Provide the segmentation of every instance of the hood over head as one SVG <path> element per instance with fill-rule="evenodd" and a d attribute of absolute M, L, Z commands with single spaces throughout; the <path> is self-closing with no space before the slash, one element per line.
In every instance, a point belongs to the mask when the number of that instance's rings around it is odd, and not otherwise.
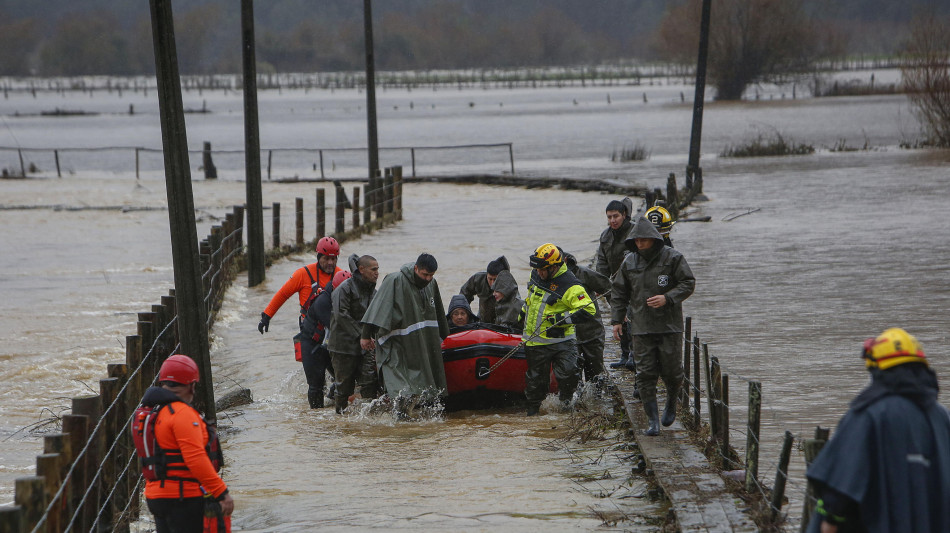
<path fill-rule="evenodd" d="M 348 267 L 350 271 L 354 275 L 358 273 L 358 262 L 360 255 L 353 253 L 348 258 Z"/>
<path fill-rule="evenodd" d="M 638 238 L 645 239 L 654 239 L 656 242 L 653 249 L 658 249 L 665 245 L 663 237 L 652 223 L 641 215 L 635 222 L 633 227 L 625 241 L 625 246 L 630 250 L 634 252 L 638 251 L 634 240 Z"/>
<path fill-rule="evenodd" d="M 503 294 L 505 299 L 509 298 L 518 291 L 518 284 L 509 270 L 504 270 L 499 273 L 492 287 L 492 291 L 497 291 Z"/>
<path fill-rule="evenodd" d="M 469 322 L 473 322 L 478 320 L 478 318 L 473 312 L 465 296 L 461 294 L 457 294 L 451 297 L 446 314 L 447 319 L 451 324 L 451 315 L 454 310 L 460 308 L 465 309 L 468 313 L 469 317 Z"/>
<path fill-rule="evenodd" d="M 501 272 L 505 270 L 509 270 L 509 264 L 505 256 L 503 255 L 496 259 L 489 262 L 486 270 L 489 275 L 497 276 Z"/>

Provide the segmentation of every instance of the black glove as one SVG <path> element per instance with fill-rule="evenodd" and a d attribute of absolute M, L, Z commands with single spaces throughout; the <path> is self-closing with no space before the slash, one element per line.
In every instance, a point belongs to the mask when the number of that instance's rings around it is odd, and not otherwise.
<path fill-rule="evenodd" d="M 269 324 L 271 317 L 262 311 L 261 315 L 261 319 L 258 325 L 258 329 L 262 336 L 265 331 L 269 331 Z"/>

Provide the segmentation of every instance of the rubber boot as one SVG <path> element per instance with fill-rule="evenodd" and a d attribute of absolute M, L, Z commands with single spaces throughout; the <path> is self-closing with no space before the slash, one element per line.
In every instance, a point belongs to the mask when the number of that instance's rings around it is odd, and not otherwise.
<path fill-rule="evenodd" d="M 643 403 L 644 410 L 647 415 L 649 422 L 649 428 L 644 432 L 648 436 L 657 436 L 659 433 L 659 425 L 660 423 L 659 418 L 658 405 L 656 400 L 648 401 Z"/>
<path fill-rule="evenodd" d="M 667 387 L 667 402 L 663 412 L 662 420 L 661 421 L 663 426 L 666 427 L 670 426 L 675 421 L 676 415 L 677 403 L 680 390 L 679 386 Z"/>
<path fill-rule="evenodd" d="M 308 399 L 309 405 L 311 409 L 323 408 L 324 406 L 323 391 L 319 389 L 313 388 L 308 388 Z"/>
<path fill-rule="evenodd" d="M 337 386 L 335 382 L 331 382 L 327 392 L 326 397 L 332 400 L 336 399 L 335 398 L 335 394 Z"/>
<path fill-rule="evenodd" d="M 527 407 L 527 411 L 526 416 L 538 416 L 539 414 L 539 410 L 540 406 L 535 404 L 529 404 Z"/>
<path fill-rule="evenodd" d="M 334 399 L 335 407 L 335 412 L 338 414 L 343 414 L 344 410 L 348 407 L 348 398 L 342 397 L 337 397 Z"/>
<path fill-rule="evenodd" d="M 632 360 L 631 359 L 629 352 L 623 352 L 620 361 L 614 362 L 609 365 L 611 369 L 616 369 L 626 367 L 628 360 Z"/>

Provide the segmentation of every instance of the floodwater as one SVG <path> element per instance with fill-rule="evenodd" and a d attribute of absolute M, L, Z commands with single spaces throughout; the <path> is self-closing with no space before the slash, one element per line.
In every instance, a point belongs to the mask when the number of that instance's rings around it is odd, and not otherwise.
<path fill-rule="evenodd" d="M 706 105 L 703 163 L 707 200 L 690 209 L 690 216 L 711 215 L 711 223 L 678 223 L 672 237 L 697 274 L 697 292 L 683 305 L 696 330 L 730 376 L 733 443 L 743 449 L 746 380 L 763 382 L 762 475 L 771 482 L 783 431 L 808 438 L 816 425 L 833 426 L 867 378 L 858 354 L 862 340 L 892 326 L 903 326 L 920 339 L 939 375 L 947 375 L 948 248 L 950 153 L 897 148 L 898 143 L 920 136 L 905 98 L 899 96 L 782 100 L 774 87 L 757 102 Z M 248 289 L 242 277 L 231 290 L 213 333 L 213 363 L 222 388 L 238 383 L 252 389 L 256 402 L 232 418 L 226 449 L 232 461 L 225 472 L 238 504 L 235 526 L 250 530 L 300 530 L 315 526 L 420 529 L 593 529 L 602 523 L 589 509 L 620 507 L 643 517 L 655 510 L 644 498 L 598 497 L 622 484 L 619 474 L 592 491 L 575 483 L 580 467 L 607 469 L 550 443 L 565 434 L 569 416 L 555 413 L 528 420 L 515 410 L 452 413 L 441 419 L 396 424 L 384 416 L 335 417 L 331 410 L 305 410 L 303 375 L 290 354 L 295 315 L 285 305 L 264 337 L 255 332 L 260 310 L 293 269 L 313 259 L 303 254 L 273 265 L 263 286 Z M 123 358 L 123 337 L 134 332 L 135 313 L 149 307 L 172 286 L 166 211 L 33 209 L 0 211 L 0 291 L 0 378 L 6 385 L 0 395 L 0 503 L 12 500 L 12 478 L 30 474 L 41 445 L 36 432 L 16 431 L 58 413 L 103 375 L 105 363 Z M 381 146 L 513 142 L 518 173 L 606 177 L 657 186 L 685 167 L 691 110 L 678 99 L 690 87 L 663 85 L 651 87 L 600 87 L 503 91 L 390 91 L 379 95 Z M 405 187 L 405 222 L 344 246 L 343 253 L 371 253 L 388 273 L 427 250 L 440 260 L 437 278 L 446 301 L 468 276 L 498 255 L 507 254 L 521 283 L 527 280 L 526 255 L 541 242 L 554 241 L 581 258 L 592 257 L 609 196 L 594 193 L 422 184 Z M 2 147 L 160 146 L 155 103 L 140 95 L 11 95 L 0 103 Z M 365 130 L 357 92 L 309 93 L 262 94 L 262 147 L 341 147 L 365 145 Z M 0 180 L 0 205 L 164 206 L 164 183 L 153 169 L 137 182 L 127 165 L 104 160 L 105 173 L 78 161 L 62 179 Z M 239 94 L 186 94 L 185 107 L 210 106 L 212 115 L 188 115 L 189 138 L 196 149 L 206 139 L 222 150 L 243 147 Z M 243 183 L 234 180 L 242 165 L 219 162 L 220 182 L 194 181 L 199 235 L 243 196 Z M 715 155 L 726 146 L 772 130 L 820 149 L 811 156 L 732 160 Z M 313 198 L 313 184 L 264 184 L 264 204 Z M 793 523 L 801 511 L 802 457 L 793 453 L 787 510 Z M 611 164 L 610 151 L 637 142 L 651 150 L 649 161 Z M 55 107 L 115 110 L 106 115 L 53 119 L 26 115 Z M 450 170 L 504 172 L 508 155 L 492 153 Z M 287 163 L 279 175 L 313 176 L 312 167 Z M 840 140 L 869 150 L 835 153 L 826 149 Z M 607 445 L 610 467 L 623 470 L 620 449 Z M 18 168 L 15 154 L 0 151 L 0 167 Z M 292 217 L 284 216 L 283 239 L 292 237 Z M 419 169 L 429 173 L 448 164 L 441 161 Z M 408 165 L 404 154 L 382 163 Z M 339 163 L 340 175 L 362 163 Z M 137 115 L 121 115 L 134 99 Z"/>

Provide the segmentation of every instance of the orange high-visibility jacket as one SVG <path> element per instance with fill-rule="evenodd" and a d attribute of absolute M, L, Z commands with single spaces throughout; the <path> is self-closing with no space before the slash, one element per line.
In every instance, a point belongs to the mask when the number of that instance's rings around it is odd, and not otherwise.
<path fill-rule="evenodd" d="M 275 314 L 288 299 L 295 293 L 299 293 L 299 300 L 301 309 L 312 292 L 311 283 L 311 276 L 320 288 L 324 287 L 333 279 L 333 274 L 327 274 L 318 268 L 318 264 L 314 263 L 298 269 L 294 272 L 287 282 L 277 291 L 264 311 L 269 316 L 273 318 Z M 342 269 L 338 267 L 334 270 L 334 274 Z"/>
<path fill-rule="evenodd" d="M 180 450 L 184 463 L 168 463 L 168 478 L 185 478 L 185 480 L 171 479 L 148 481 L 145 490 L 146 499 L 182 498 L 197 497 L 203 496 L 200 486 L 215 497 L 219 497 L 228 487 L 215 470 L 204 447 L 208 444 L 209 436 L 204 421 L 196 410 L 183 402 L 173 402 L 161 410 L 156 421 L 155 432 L 158 447 L 167 450 Z"/>

